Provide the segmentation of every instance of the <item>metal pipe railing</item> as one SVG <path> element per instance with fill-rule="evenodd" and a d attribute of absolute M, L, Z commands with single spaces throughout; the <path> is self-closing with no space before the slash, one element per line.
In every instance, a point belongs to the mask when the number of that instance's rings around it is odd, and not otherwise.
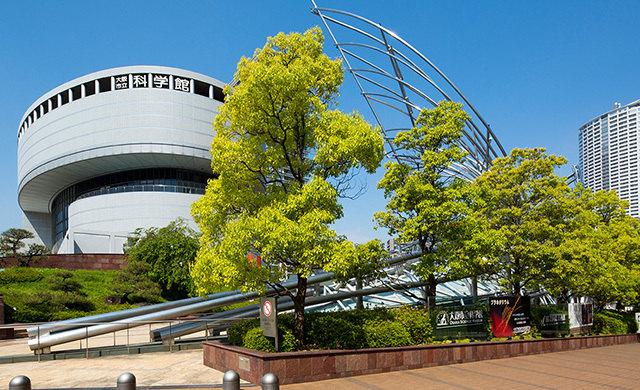
<path fill-rule="evenodd" d="M 77 319 L 72 322 L 67 322 L 61 326 L 74 326 L 74 329 L 61 330 L 51 333 L 59 324 L 51 323 L 44 326 L 50 331 L 44 334 L 39 326 L 36 330 L 36 336 L 29 339 L 28 344 L 31 350 L 41 351 L 52 346 L 117 331 L 127 328 L 129 323 L 143 323 L 147 321 L 157 321 L 170 319 L 194 313 L 243 302 L 279 293 L 276 289 L 271 288 L 262 293 L 255 291 L 246 293 L 230 292 L 214 294 L 211 299 L 193 298 L 177 302 L 179 306 L 166 309 L 166 304 L 147 306 L 151 312 L 142 312 L 135 309 L 120 311 L 119 315 L 128 315 L 133 312 L 133 317 L 127 317 L 87 327 L 75 327 L 80 323 L 87 320 L 87 317 Z M 309 277 L 307 282 L 310 285 L 327 281 L 334 279 L 334 273 L 328 272 Z M 394 258 L 387 261 L 386 266 L 404 262 L 419 257 L 418 253 Z M 293 279 L 282 284 L 282 288 L 291 289 L 297 287 L 297 280 Z M 94 318 L 98 317 L 103 320 L 108 317 L 106 315 L 90 316 Z M 188 301 L 187 305 L 182 301 Z"/>

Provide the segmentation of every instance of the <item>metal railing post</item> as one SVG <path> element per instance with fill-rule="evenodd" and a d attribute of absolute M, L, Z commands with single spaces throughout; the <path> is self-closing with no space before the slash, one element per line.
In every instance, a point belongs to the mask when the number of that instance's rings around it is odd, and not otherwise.
<path fill-rule="evenodd" d="M 89 359 L 89 354 L 88 337 L 88 324 L 85 328 L 85 332 L 86 346 L 86 358 Z"/>
<path fill-rule="evenodd" d="M 37 330 L 38 344 L 38 348 L 36 352 L 38 356 L 38 362 L 41 362 L 41 357 L 42 351 L 41 347 L 40 330 L 40 326 L 39 324 Z"/>
<path fill-rule="evenodd" d="M 126 331 L 127 339 L 127 354 L 130 354 L 130 348 L 129 331 L 129 323 L 127 323 Z"/>

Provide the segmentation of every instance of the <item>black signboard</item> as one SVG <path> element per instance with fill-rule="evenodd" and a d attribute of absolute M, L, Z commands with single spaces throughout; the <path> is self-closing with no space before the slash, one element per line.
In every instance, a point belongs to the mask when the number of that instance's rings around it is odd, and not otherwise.
<path fill-rule="evenodd" d="M 132 87 L 135 88 L 147 88 L 148 86 L 148 74 L 133 74 L 132 77 Z"/>
<path fill-rule="evenodd" d="M 115 88 L 116 90 L 125 89 L 129 88 L 129 75 L 118 75 L 120 76 L 115 76 Z"/>
<path fill-rule="evenodd" d="M 190 92 L 190 79 L 174 76 L 173 80 L 174 82 L 174 89 L 177 90 L 188 92 Z"/>
<path fill-rule="evenodd" d="M 550 313 L 543 315 L 540 321 L 540 330 L 543 335 L 550 334 L 568 334 L 569 326 L 569 317 L 568 313 Z"/>
<path fill-rule="evenodd" d="M 168 89 L 169 89 L 169 75 L 163 74 L 153 74 L 152 77 L 153 77 L 152 84 L 153 88 Z"/>
<path fill-rule="evenodd" d="M 436 315 L 435 329 L 434 334 L 436 338 L 452 337 L 465 338 L 478 338 L 487 336 L 486 325 L 487 319 L 485 310 L 479 308 L 475 309 L 465 308 L 455 308 L 447 310 L 440 310 Z"/>
<path fill-rule="evenodd" d="M 530 322 L 530 298 L 527 296 L 504 296 L 502 297 L 493 297 L 489 298 L 489 311 L 491 319 L 491 329 L 495 337 L 506 337 L 528 333 L 531 329 Z"/>

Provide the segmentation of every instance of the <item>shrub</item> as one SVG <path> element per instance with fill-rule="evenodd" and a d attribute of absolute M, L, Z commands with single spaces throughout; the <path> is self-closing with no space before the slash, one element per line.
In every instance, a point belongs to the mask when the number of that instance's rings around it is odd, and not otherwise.
<path fill-rule="evenodd" d="M 41 272 L 32 268 L 12 267 L 13 268 L 8 268 L 1 272 L 0 273 L 0 284 L 18 283 L 29 282 L 35 282 L 40 280 L 44 277 Z"/>
<path fill-rule="evenodd" d="M 58 305 L 63 307 L 63 311 L 89 312 L 95 310 L 95 306 L 91 300 L 85 296 L 80 294 L 74 293 L 56 293 L 52 294 L 53 302 Z"/>
<path fill-rule="evenodd" d="M 275 350 L 274 346 L 264 335 L 263 331 L 259 327 L 250 329 L 244 336 L 243 341 L 243 347 L 265 352 L 271 352 Z"/>
<path fill-rule="evenodd" d="M 227 332 L 230 344 L 247 348 L 265 351 L 275 351 L 275 339 L 264 336 L 260 327 L 260 323 L 259 319 L 253 319 L 242 321 L 233 325 Z M 278 330 L 279 352 L 287 352 L 297 350 L 297 342 L 290 327 L 287 326 L 288 320 L 286 316 L 280 324 L 281 316 L 278 316 Z M 262 337 L 271 347 L 265 347 Z M 256 330 L 261 330 L 259 336 Z M 249 340 L 246 336 L 251 333 Z"/>
<path fill-rule="evenodd" d="M 318 317 L 308 323 L 307 341 L 308 343 L 333 349 L 338 348 L 354 349 L 359 348 L 363 348 L 365 339 L 362 326 L 346 320 L 337 316 L 326 315 Z"/>
<path fill-rule="evenodd" d="M 291 329 L 287 327 L 282 326 L 278 325 L 279 333 L 279 351 L 283 352 L 287 352 L 294 351 L 298 350 L 298 346 L 297 341 Z"/>
<path fill-rule="evenodd" d="M 237 346 L 244 346 L 244 342 L 243 340 L 248 331 L 255 328 L 259 328 L 259 319 L 254 319 L 248 320 L 241 321 L 235 324 L 228 329 L 227 333 L 229 341 L 229 344 Z"/>
<path fill-rule="evenodd" d="M 394 320 L 402 324 L 409 334 L 411 338 L 412 344 L 416 345 L 429 343 L 433 341 L 432 334 L 433 328 L 431 324 L 431 320 L 429 315 L 426 311 L 408 306 L 404 306 L 391 311 L 394 317 Z"/>
<path fill-rule="evenodd" d="M 401 323 L 390 321 L 368 320 L 364 326 L 365 338 L 368 346 L 372 348 L 385 347 L 394 347 L 411 345 L 412 343 L 411 336 L 405 327 Z"/>
<path fill-rule="evenodd" d="M 637 324 L 632 313 L 622 313 L 608 310 L 604 310 L 599 312 L 594 313 L 594 331 L 604 334 L 617 334 L 636 333 L 638 328 Z"/>
<path fill-rule="evenodd" d="M 26 323 L 44 322 L 48 322 L 52 320 L 50 313 L 42 311 L 28 307 L 19 307 L 14 312 L 12 309 L 11 321 L 15 322 Z"/>

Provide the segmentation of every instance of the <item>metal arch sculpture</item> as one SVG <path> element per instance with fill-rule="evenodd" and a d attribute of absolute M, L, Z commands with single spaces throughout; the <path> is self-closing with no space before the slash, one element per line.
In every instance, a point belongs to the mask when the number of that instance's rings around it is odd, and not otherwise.
<path fill-rule="evenodd" d="M 347 69 L 353 76 L 377 123 L 381 128 L 388 147 L 388 157 L 411 164 L 416 157 L 403 150 L 397 148 L 392 142 L 397 132 L 413 127 L 422 107 L 426 105 L 435 106 L 439 100 L 462 100 L 471 119 L 467 122 L 460 145 L 468 154 L 465 162 L 451 167 L 448 173 L 449 176 L 472 180 L 488 169 L 495 158 L 506 156 L 506 152 L 489 126 L 469 101 L 442 71 L 435 66 L 429 59 L 393 32 L 382 26 L 358 15 L 343 11 L 316 7 L 315 1 L 311 0 L 313 6 L 310 11 L 322 19 L 324 25 L 341 55 Z M 344 35 L 350 34 L 356 38 L 365 38 L 364 43 L 356 41 L 339 41 L 329 25 L 336 25 Z"/>

